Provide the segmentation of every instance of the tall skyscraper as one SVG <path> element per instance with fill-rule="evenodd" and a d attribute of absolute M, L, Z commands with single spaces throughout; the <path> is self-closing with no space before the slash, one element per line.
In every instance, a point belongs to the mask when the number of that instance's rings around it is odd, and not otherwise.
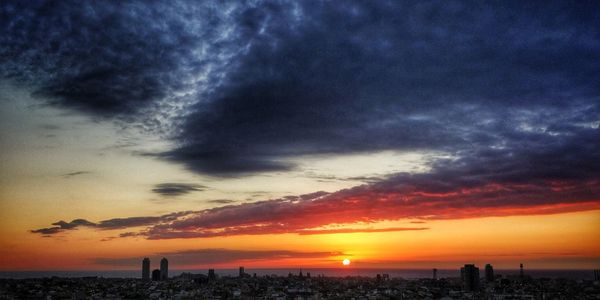
<path fill-rule="evenodd" d="M 437 268 L 434 268 L 433 271 L 433 279 L 436 280 L 437 280 L 437 270 L 438 272 Z"/>
<path fill-rule="evenodd" d="M 142 262 L 142 279 L 145 280 L 150 280 L 150 259 L 148 258 L 144 258 Z"/>
<path fill-rule="evenodd" d="M 473 264 L 465 264 L 463 268 L 461 268 L 461 276 L 463 284 L 463 287 L 465 291 L 477 291 L 479 288 L 479 268 L 478 268 Z"/>
<path fill-rule="evenodd" d="M 245 270 L 243 266 L 240 266 L 239 269 L 239 276 L 240 278 L 244 277 L 245 273 Z"/>
<path fill-rule="evenodd" d="M 493 268 L 491 264 L 486 264 L 485 269 L 485 277 L 487 282 L 493 282 L 494 280 L 494 273 Z"/>
<path fill-rule="evenodd" d="M 168 279 L 168 261 L 167 259 L 163 257 L 161 260 L 160 265 L 160 278 L 161 280 L 165 280 Z"/>
<path fill-rule="evenodd" d="M 208 272 L 208 278 L 209 280 L 213 280 L 217 278 L 216 277 L 215 270 L 213 269 L 209 269 Z"/>

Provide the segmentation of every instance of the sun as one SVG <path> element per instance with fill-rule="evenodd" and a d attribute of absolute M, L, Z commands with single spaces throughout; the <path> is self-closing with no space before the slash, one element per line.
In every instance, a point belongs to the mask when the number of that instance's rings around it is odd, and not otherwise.
<path fill-rule="evenodd" d="M 346 266 L 349 265 L 351 264 L 349 263 L 351 263 L 349 259 L 347 259 L 347 258 L 343 260 L 342 263 L 342 264 Z"/>

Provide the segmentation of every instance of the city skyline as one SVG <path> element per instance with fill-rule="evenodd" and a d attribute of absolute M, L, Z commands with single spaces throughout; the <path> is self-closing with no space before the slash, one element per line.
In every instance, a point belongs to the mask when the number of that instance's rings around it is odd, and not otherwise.
<path fill-rule="evenodd" d="M 223 1 L 89 2 L 2 1 L 0 9 L 0 271 L 73 270 L 139 270 L 144 257 L 155 263 L 145 273 L 149 279 L 161 258 L 169 258 L 167 270 L 239 268 L 454 269 L 473 263 L 486 275 L 488 263 L 496 270 L 515 269 L 522 263 L 529 269 L 597 269 L 600 265 L 600 86 L 600 5 L 593 2 L 567 3 L 555 0 L 546 3 L 443 1 L 349 1 L 342 3 L 323 1 Z"/>

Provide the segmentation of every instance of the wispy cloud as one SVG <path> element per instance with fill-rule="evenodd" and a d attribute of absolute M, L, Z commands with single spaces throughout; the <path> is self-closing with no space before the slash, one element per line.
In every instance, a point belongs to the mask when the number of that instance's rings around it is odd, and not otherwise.
<path fill-rule="evenodd" d="M 75 172 L 68 173 L 61 175 L 61 176 L 65 178 L 70 178 L 76 176 L 88 174 L 92 173 L 88 171 L 77 171 Z"/>
<path fill-rule="evenodd" d="M 214 199 L 212 200 L 205 201 L 209 203 L 220 204 L 229 204 L 237 202 L 235 200 L 225 199 Z"/>
<path fill-rule="evenodd" d="M 151 190 L 155 193 L 159 194 L 163 196 L 174 197 L 184 195 L 192 192 L 205 190 L 206 188 L 205 186 L 197 184 L 181 183 L 162 183 L 157 185 Z"/>
<path fill-rule="evenodd" d="M 116 218 L 104 220 L 96 223 L 83 219 L 75 219 L 70 222 L 63 221 L 63 220 L 53 223 L 52 222 L 53 227 L 44 228 L 32 230 L 29 232 L 47 235 L 51 235 L 74 229 L 81 227 L 87 227 L 105 230 L 109 230 L 122 229 L 143 226 L 149 226 L 166 222 L 174 221 L 178 218 L 191 214 L 196 213 L 191 211 L 183 211 L 181 212 L 176 212 L 158 216 L 146 216 L 136 217 Z"/>

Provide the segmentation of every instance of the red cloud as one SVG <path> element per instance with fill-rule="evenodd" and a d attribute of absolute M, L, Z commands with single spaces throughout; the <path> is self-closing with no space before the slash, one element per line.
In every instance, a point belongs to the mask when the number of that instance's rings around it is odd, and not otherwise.
<path fill-rule="evenodd" d="M 154 226 L 146 233 L 150 238 L 191 237 L 248 234 L 288 233 L 311 234 L 346 232 L 417 230 L 424 228 L 380 229 L 368 230 L 358 229 L 320 230 L 315 228 L 332 224 L 370 223 L 386 220 L 396 220 L 405 218 L 428 219 L 454 219 L 493 216 L 544 214 L 600 209 L 600 202 L 596 196 L 600 194 L 598 180 L 584 183 L 562 183 L 558 189 L 556 184 L 543 182 L 536 184 L 488 184 L 479 187 L 465 188 L 449 192 L 435 192 L 417 189 L 413 186 L 400 185 L 393 187 L 378 185 L 365 185 L 310 199 L 277 199 L 211 209 L 168 223 Z"/>
<path fill-rule="evenodd" d="M 362 228 L 351 225 L 356 224 L 367 224 L 385 220 L 418 219 L 422 220 L 471 218 L 475 217 L 548 214 L 600 209 L 600 185 L 598 180 L 583 182 L 555 182 L 540 181 L 533 183 L 489 183 L 473 187 L 466 186 L 454 189 L 440 188 L 439 184 L 426 181 L 428 177 L 421 177 L 413 175 L 402 175 L 376 184 L 364 185 L 331 193 L 316 193 L 310 196 L 291 197 L 222 207 L 204 210 L 175 213 L 155 218 L 155 222 L 151 224 L 145 224 L 146 228 L 138 232 L 130 232 L 123 236 L 144 236 L 151 239 L 190 238 L 241 235 L 294 233 L 299 234 L 320 234 L 362 232 L 376 232 L 410 230 L 423 230 L 428 228 Z M 122 220 L 154 220 L 149 217 L 116 219 L 119 226 L 113 228 L 123 228 L 128 222 Z M 341 227 L 325 227 L 339 224 L 346 225 Z M 107 220 L 97 224 L 113 224 Z M 132 222 L 132 226 L 140 226 L 139 222 Z"/>

